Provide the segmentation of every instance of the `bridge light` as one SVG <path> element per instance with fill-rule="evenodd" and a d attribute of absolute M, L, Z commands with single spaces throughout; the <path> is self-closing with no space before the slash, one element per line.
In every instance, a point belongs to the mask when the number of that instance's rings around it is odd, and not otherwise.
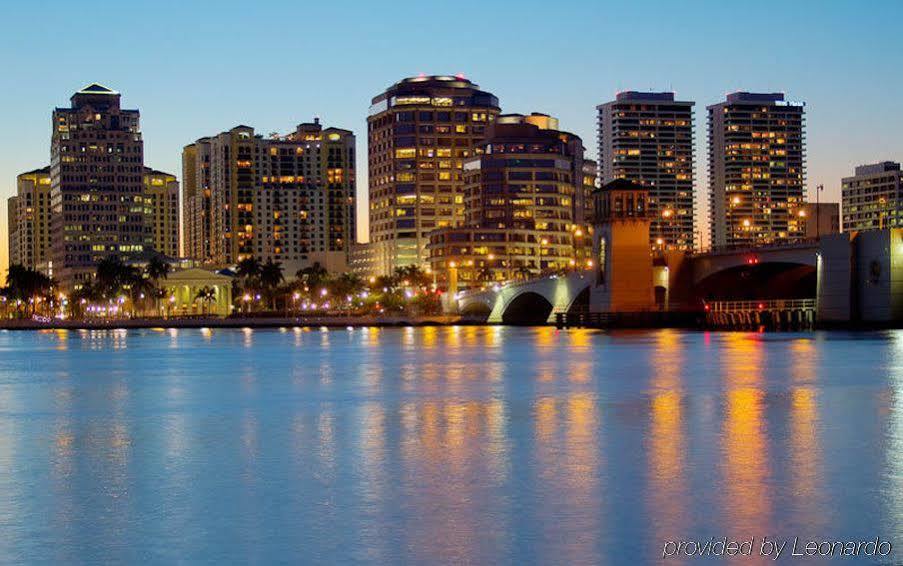
<path fill-rule="evenodd" d="M 760 310 L 764 309 L 764 305 L 763 303 L 759 303 L 758 305 L 758 309 Z"/>

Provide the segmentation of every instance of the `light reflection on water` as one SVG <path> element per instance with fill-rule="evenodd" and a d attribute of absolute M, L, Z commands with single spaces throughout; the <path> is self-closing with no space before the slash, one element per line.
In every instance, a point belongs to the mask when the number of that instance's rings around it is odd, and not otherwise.
<path fill-rule="evenodd" d="M 0 557 L 11 562 L 328 561 L 464 563 L 613 563 L 655 560 L 665 540 L 692 537 L 882 537 L 893 540 L 903 536 L 903 333 L 778 335 L 690 333 L 672 330 L 611 333 L 492 327 L 433 327 L 416 329 L 120 330 L 0 333 Z"/>

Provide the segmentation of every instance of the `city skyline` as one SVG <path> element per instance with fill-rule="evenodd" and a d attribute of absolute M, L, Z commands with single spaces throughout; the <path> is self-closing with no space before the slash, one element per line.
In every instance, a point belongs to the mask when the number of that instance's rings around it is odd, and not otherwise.
<path fill-rule="evenodd" d="M 596 155 L 595 107 L 622 90 L 666 90 L 696 103 L 695 162 L 697 202 L 704 205 L 708 191 L 704 154 L 704 120 L 699 111 L 734 90 L 779 91 L 807 103 L 807 189 L 824 183 L 823 201 L 840 201 L 840 181 L 857 165 L 902 158 L 903 144 L 896 135 L 902 124 L 885 92 L 894 92 L 902 80 L 883 69 L 894 51 L 890 16 L 901 11 L 898 5 L 886 3 L 866 34 L 848 25 L 862 17 L 852 3 L 817 12 L 798 6 L 782 7 L 783 26 L 770 28 L 767 8 L 761 14 L 743 14 L 747 27 L 757 31 L 747 39 L 732 32 L 737 11 L 717 9 L 717 4 L 699 3 L 669 17 L 669 25 L 653 22 L 641 25 L 646 12 L 619 7 L 597 12 L 592 4 L 577 2 L 548 15 L 548 28 L 568 31 L 569 55 L 515 40 L 522 31 L 511 7 L 489 6 L 483 21 L 473 21 L 467 2 L 451 15 L 421 8 L 393 15 L 407 31 L 403 39 L 377 23 L 387 17 L 366 6 L 342 11 L 343 21 L 356 37 L 347 45 L 338 42 L 334 27 L 307 30 L 302 38 L 260 26 L 260 12 L 241 18 L 224 9 L 198 22 L 189 17 L 201 8 L 189 7 L 181 12 L 129 6 L 135 21 L 134 33 L 159 34 L 146 48 L 131 42 L 129 33 L 102 24 L 117 15 L 94 11 L 97 24 L 82 32 L 87 39 L 106 42 L 112 48 L 102 57 L 81 55 L 78 49 L 60 50 L 65 20 L 46 7 L 24 7 L 7 20 L 1 42 L 23 56 L 9 63 L 2 98 L 11 111 L 4 121 L 17 138 L 0 152 L 0 175 L 5 179 L 3 201 L 15 192 L 15 175 L 44 166 L 48 159 L 50 110 L 64 104 L 69 94 L 95 81 L 123 93 L 127 107 L 141 109 L 147 162 L 164 171 L 181 172 L 181 148 L 204 134 L 247 124 L 261 132 L 286 131 L 286 124 L 300 123 L 317 114 L 326 123 L 355 132 L 358 156 L 366 155 L 366 115 L 370 99 L 406 75 L 461 73 L 500 98 L 502 113 L 542 111 L 560 118 L 562 128 L 583 137 L 589 157 Z M 325 57 L 297 59 L 297 72 L 286 73 L 282 56 L 259 62 L 246 43 L 265 40 L 276 54 L 333 41 Z M 432 40 L 439 31 L 467 23 L 475 39 L 452 51 Z M 333 8 L 276 4 L 290 21 L 293 13 L 324 22 L 338 16 Z M 223 54 L 203 71 L 174 55 L 189 50 Z M 367 173 L 365 160 L 358 160 L 357 195 L 363 206 L 366 202 Z M 6 266 L 6 212 L 1 215 L 0 264 Z M 46 33 L 36 36 L 26 23 L 44 17 Z M 641 45 L 628 40 L 639 29 L 649 29 L 651 35 Z M 500 49 L 522 52 L 518 57 L 501 58 L 484 56 Z M 366 208 L 358 209 L 359 238 L 367 227 Z M 736 41 L 737 50 L 715 50 L 713 44 Z M 271 68 L 284 69 L 271 81 L 259 82 Z M 520 3 L 517 13 L 530 13 L 533 3 Z M 225 87 L 212 76 L 233 74 Z M 856 89 L 835 88 L 852 82 L 863 86 Z M 242 35 L 244 41 L 228 43 L 234 35 Z M 247 73 L 238 72 L 242 64 L 251 65 Z M 604 57 L 605 49 L 621 57 Z M 53 63 L 53 74 L 42 72 Z"/>

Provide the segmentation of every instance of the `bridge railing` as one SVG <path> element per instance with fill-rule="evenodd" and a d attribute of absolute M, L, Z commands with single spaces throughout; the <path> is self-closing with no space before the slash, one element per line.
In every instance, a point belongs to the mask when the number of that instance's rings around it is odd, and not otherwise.
<path fill-rule="evenodd" d="M 705 303 L 705 310 L 713 313 L 722 312 L 726 313 L 737 312 L 744 312 L 760 310 L 766 311 L 777 310 L 815 310 L 816 306 L 816 299 L 810 298 L 808 299 L 788 299 L 749 301 L 714 301 Z"/>

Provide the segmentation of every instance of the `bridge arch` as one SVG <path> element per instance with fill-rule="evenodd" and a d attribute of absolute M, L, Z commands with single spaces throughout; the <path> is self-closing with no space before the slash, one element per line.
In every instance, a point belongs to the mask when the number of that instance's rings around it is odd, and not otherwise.
<path fill-rule="evenodd" d="M 554 308 L 553 304 L 541 294 L 534 291 L 526 291 L 519 294 L 510 301 L 502 314 L 502 323 L 512 325 L 538 325 L 545 324 L 548 320 Z"/>

